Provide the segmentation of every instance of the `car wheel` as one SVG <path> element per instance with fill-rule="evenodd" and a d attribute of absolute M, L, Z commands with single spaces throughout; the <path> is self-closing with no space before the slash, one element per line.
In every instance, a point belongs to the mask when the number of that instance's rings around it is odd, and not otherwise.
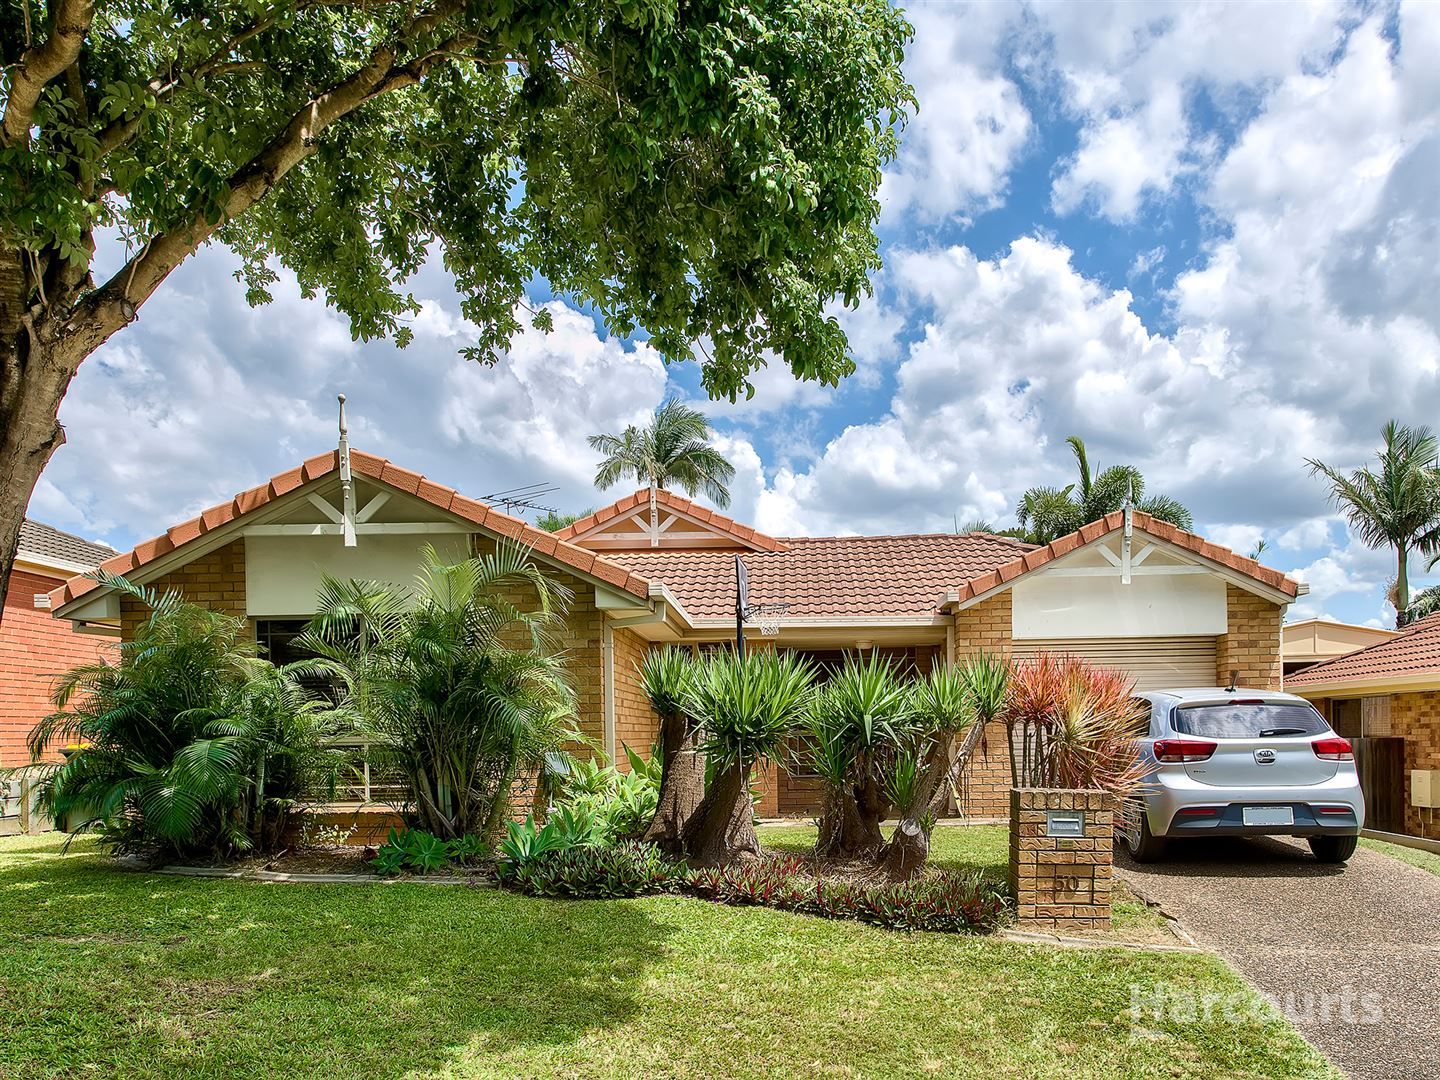
<path fill-rule="evenodd" d="M 1318 862 L 1330 864 L 1343 864 L 1355 853 L 1359 839 L 1354 836 L 1318 836 L 1309 838 L 1309 845 Z"/>
<path fill-rule="evenodd" d="M 1134 803 L 1131 807 L 1123 842 L 1131 858 L 1138 863 L 1154 862 L 1163 856 L 1166 847 L 1165 840 L 1152 834 L 1148 821 L 1148 817 L 1142 804 Z"/>

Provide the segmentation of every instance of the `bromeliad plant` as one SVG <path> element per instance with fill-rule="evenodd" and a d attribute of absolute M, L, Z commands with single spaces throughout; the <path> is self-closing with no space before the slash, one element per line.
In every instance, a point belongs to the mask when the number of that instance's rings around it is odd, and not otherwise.
<path fill-rule="evenodd" d="M 1136 733 L 1144 711 L 1134 697 L 1133 680 L 1118 671 L 1096 667 L 1074 658 L 1043 654 L 1035 660 L 1015 664 L 1010 680 L 1003 717 L 1010 732 L 1011 775 L 1017 787 L 1101 788 L 1122 800 L 1137 793 L 1144 775 L 1137 753 Z"/>
<path fill-rule="evenodd" d="M 415 818 L 423 829 L 445 840 L 474 834 L 492 846 L 502 832 L 511 784 L 522 770 L 540 771 L 571 734 L 574 696 L 565 678 L 563 659 L 550 642 L 550 633 L 571 597 L 569 591 L 534 565 L 527 550 L 503 544 L 492 553 L 447 565 L 427 546 L 424 567 L 413 589 L 375 582 L 324 580 L 315 617 L 300 643 L 318 657 L 306 670 L 336 678 L 342 702 L 377 758 L 395 766 L 408 780 Z"/>
<path fill-rule="evenodd" d="M 58 710 L 40 722 L 28 738 L 35 759 L 59 739 L 84 747 L 61 766 L 45 766 L 39 794 L 45 811 L 72 831 L 99 826 L 111 846 L 120 851 L 155 849 L 174 854 L 221 854 L 276 846 L 291 814 L 308 794 L 333 793 L 344 754 L 333 746 L 339 722 L 326 703 L 309 700 L 290 669 L 277 669 L 259 657 L 244 620 L 186 602 L 175 592 L 160 593 L 102 572 L 97 578 L 150 611 L 131 639 L 120 644 L 118 663 L 102 662 L 73 669 L 60 680 L 53 699 Z"/>
<path fill-rule="evenodd" d="M 710 656 L 699 667 L 685 694 L 687 713 L 700 721 L 707 735 L 702 748 L 709 759 L 714 774 L 702 800 L 681 834 L 683 851 L 703 866 L 724 863 L 743 854 L 758 855 L 759 845 L 754 826 L 749 786 L 752 767 L 759 761 L 775 756 L 784 738 L 808 708 L 816 673 L 811 665 L 794 654 L 769 651 L 740 655 L 727 651 Z"/>

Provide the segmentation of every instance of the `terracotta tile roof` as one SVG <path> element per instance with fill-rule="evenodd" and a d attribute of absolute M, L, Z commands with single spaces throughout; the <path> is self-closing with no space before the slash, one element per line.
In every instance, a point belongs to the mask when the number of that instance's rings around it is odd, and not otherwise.
<path fill-rule="evenodd" d="M 788 602 L 787 619 L 846 618 L 859 622 L 879 618 L 926 618 L 935 615 L 945 591 L 1009 562 L 1030 545 L 988 534 L 960 534 L 810 538 L 784 538 L 782 550 L 742 552 L 748 575 L 752 604 Z M 692 616 L 704 619 L 734 617 L 734 549 L 647 549 L 606 552 L 608 558 L 666 586 Z"/>
<path fill-rule="evenodd" d="M 1008 583 L 1017 577 L 1124 527 L 1124 513 L 1117 511 L 1041 547 L 1036 548 L 991 572 L 970 580 L 960 591 L 960 602 L 973 599 Z M 1136 529 L 1226 567 L 1292 597 L 1298 596 L 1298 583 L 1282 573 L 1216 544 L 1138 511 L 1133 511 L 1133 524 Z"/>
<path fill-rule="evenodd" d="M 115 550 L 106 545 L 90 541 L 26 517 L 21 523 L 17 557 L 48 565 L 57 559 L 62 565 L 94 567 L 115 554 Z"/>
<path fill-rule="evenodd" d="M 666 490 L 660 489 L 656 491 L 658 503 L 702 522 L 711 530 L 731 535 L 742 545 L 765 551 L 785 551 L 785 542 L 757 531 L 751 527 Z M 602 508 L 554 534 L 561 539 L 570 540 L 638 507 L 648 505 L 649 489 L 645 488 Z"/>
<path fill-rule="evenodd" d="M 1396 636 L 1285 677 L 1285 688 L 1300 690 L 1306 687 L 1352 681 L 1365 682 L 1434 674 L 1440 683 L 1440 612 L 1408 625 Z"/>
<path fill-rule="evenodd" d="M 628 569 L 568 543 L 517 518 L 484 505 L 377 456 L 352 449 L 351 453 L 352 472 L 402 490 L 491 532 L 503 535 L 533 548 L 539 554 L 643 599 L 649 596 L 649 582 Z M 192 518 L 169 529 L 166 533 L 137 545 L 132 551 L 113 556 L 100 563 L 100 569 L 116 574 L 127 574 L 178 549 L 302 486 L 338 470 L 338 452 L 332 451 L 313 458 Z M 98 582 L 78 575 L 50 593 L 52 611 L 100 587 Z"/>

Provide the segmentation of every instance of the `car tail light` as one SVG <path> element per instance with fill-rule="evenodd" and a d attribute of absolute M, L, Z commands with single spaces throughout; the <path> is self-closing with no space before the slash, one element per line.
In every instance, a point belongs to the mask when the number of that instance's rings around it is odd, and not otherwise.
<path fill-rule="evenodd" d="M 1348 806 L 1338 805 L 1333 806 L 1319 806 L 1315 808 L 1317 813 L 1328 815 L 1349 815 L 1353 813 L 1352 808 Z"/>
<path fill-rule="evenodd" d="M 1193 739 L 1157 739 L 1154 744 L 1154 751 L 1157 761 L 1164 763 L 1176 763 L 1195 762 L 1207 760 L 1211 757 L 1219 745 L 1214 741 Z"/>
<path fill-rule="evenodd" d="M 1342 737 L 1328 737 L 1312 741 L 1312 747 L 1315 755 L 1322 760 L 1337 761 L 1354 761 L 1352 747 L 1349 741 Z"/>
<path fill-rule="evenodd" d="M 1203 806 L 1188 806 L 1180 808 L 1177 812 L 1178 816 L 1194 817 L 1207 816 L 1215 816 L 1221 812 L 1221 807 Z"/>

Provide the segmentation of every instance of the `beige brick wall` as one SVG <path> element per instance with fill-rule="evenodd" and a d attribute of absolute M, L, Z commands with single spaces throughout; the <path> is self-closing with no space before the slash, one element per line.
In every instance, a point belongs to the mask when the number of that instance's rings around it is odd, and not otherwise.
<path fill-rule="evenodd" d="M 1408 834 L 1433 838 L 1440 837 L 1440 812 L 1420 809 L 1410 804 L 1410 772 L 1415 769 L 1426 770 L 1440 769 L 1440 692 L 1424 692 L 1392 695 L 1390 701 L 1390 734 L 1405 738 L 1404 777 L 1405 826 Z"/>
<path fill-rule="evenodd" d="M 1009 796 L 1011 822 L 1009 872 L 1020 928 L 1044 927 L 1058 930 L 1108 928 L 1111 920 L 1114 801 L 1110 796 L 1094 791 L 1010 789 Z M 1083 838 L 1066 838 L 1045 836 L 1048 810 L 1081 811 L 1085 817 Z"/>
<path fill-rule="evenodd" d="M 1229 685 L 1230 671 L 1237 671 L 1238 686 L 1264 689 L 1279 689 L 1281 685 L 1282 662 L 1281 651 L 1281 629 L 1283 618 L 1283 607 L 1227 583 L 1227 633 L 1217 638 L 1216 681 L 1219 686 Z"/>
<path fill-rule="evenodd" d="M 648 761 L 659 732 L 659 717 L 652 709 L 641 682 L 639 669 L 648 651 L 649 643 L 630 628 L 613 629 L 613 663 L 615 687 L 616 763 L 619 768 L 629 770 L 625 746 L 629 747 Z"/>
<path fill-rule="evenodd" d="M 245 544 L 243 536 L 150 583 L 151 587 L 161 592 L 171 588 L 178 589 L 185 599 L 220 612 L 244 618 L 246 613 L 245 570 Z M 137 627 L 149 614 L 148 609 L 136 601 L 121 597 L 121 635 L 123 640 L 133 640 Z"/>
<path fill-rule="evenodd" d="M 985 732 L 984 745 L 975 750 L 960 780 L 961 806 L 965 815 L 970 817 L 1003 818 L 1009 813 L 1009 789 L 1012 781 L 1006 747 L 1006 732 L 1003 724 L 996 722 Z M 980 652 L 1010 656 L 1012 636 L 1012 592 L 1007 590 L 981 603 L 957 613 L 955 617 L 955 652 L 957 661 Z"/>

